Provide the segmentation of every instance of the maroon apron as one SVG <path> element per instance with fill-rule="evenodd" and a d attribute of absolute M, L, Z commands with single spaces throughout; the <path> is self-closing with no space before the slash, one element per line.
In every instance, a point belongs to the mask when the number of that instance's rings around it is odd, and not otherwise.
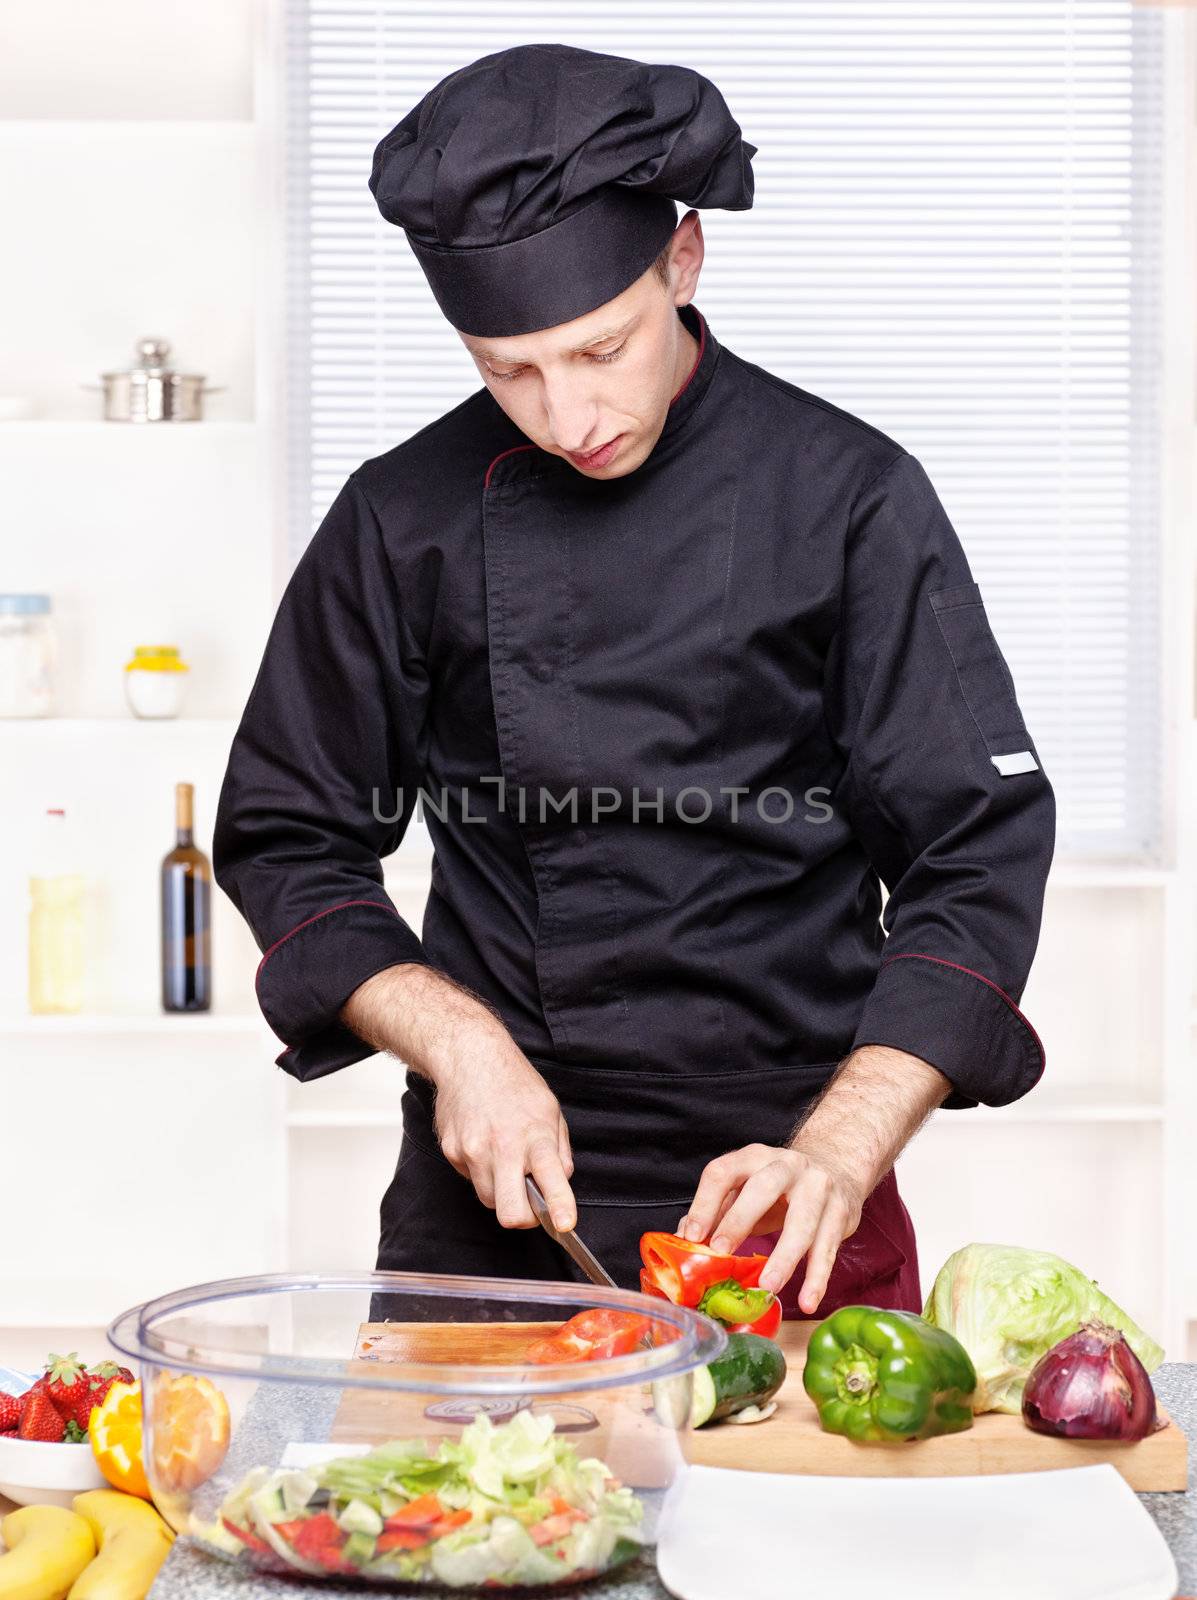
<path fill-rule="evenodd" d="M 813 1316 L 820 1320 L 846 1304 L 861 1304 L 920 1313 L 922 1307 L 915 1237 L 912 1222 L 898 1191 L 895 1174 L 891 1169 L 866 1199 L 857 1230 L 841 1243 L 823 1299 Z M 799 1309 L 797 1301 L 804 1280 L 805 1259 L 779 1292 L 785 1319 L 804 1319 L 811 1315 Z M 738 1249 L 741 1254 L 771 1253 L 779 1234 L 752 1234 Z"/>

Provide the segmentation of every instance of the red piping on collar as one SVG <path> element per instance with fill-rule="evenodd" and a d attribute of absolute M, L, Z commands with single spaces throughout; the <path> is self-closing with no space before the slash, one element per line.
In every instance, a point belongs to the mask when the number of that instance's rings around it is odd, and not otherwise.
<path fill-rule="evenodd" d="M 695 307 L 695 314 L 700 320 L 700 335 L 698 352 L 693 365 L 685 380 L 670 401 L 670 406 L 676 403 L 693 378 L 701 362 L 705 347 L 706 329 L 705 319 L 700 311 Z"/>
<path fill-rule="evenodd" d="M 533 443 L 519 446 L 511 447 L 498 455 L 492 460 L 487 469 L 484 481 L 484 490 L 488 488 L 492 471 L 499 461 L 514 453 L 537 448 Z"/>
<path fill-rule="evenodd" d="M 388 911 L 398 917 L 398 913 L 392 905 L 361 900 L 351 900 L 326 909 L 306 919 L 273 943 L 262 956 L 255 973 L 255 989 L 265 964 L 280 946 L 300 931 L 315 922 L 339 910 L 359 906 L 370 906 Z"/>
<path fill-rule="evenodd" d="M 1041 1076 L 1046 1064 L 1046 1054 L 1045 1049 L 1035 1029 L 1010 996 L 991 980 L 973 970 L 943 958 L 912 952 L 904 952 L 884 959 L 881 963 L 882 967 L 892 961 L 903 959 L 921 959 L 940 964 L 974 977 L 995 991 L 1029 1031 L 1039 1050 L 1041 1058 Z"/>

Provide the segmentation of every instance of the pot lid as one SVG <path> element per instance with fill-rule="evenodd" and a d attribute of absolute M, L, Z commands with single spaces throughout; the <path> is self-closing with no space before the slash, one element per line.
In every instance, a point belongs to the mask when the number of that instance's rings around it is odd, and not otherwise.
<path fill-rule="evenodd" d="M 203 376 L 198 374 L 181 374 L 168 367 L 168 359 L 171 348 L 169 341 L 160 338 L 146 337 L 137 340 L 134 347 L 137 360 L 132 368 L 116 372 L 103 372 L 102 377 L 106 380 L 124 376 L 134 383 L 145 383 L 151 378 L 165 382 L 184 381 L 203 383 Z"/>

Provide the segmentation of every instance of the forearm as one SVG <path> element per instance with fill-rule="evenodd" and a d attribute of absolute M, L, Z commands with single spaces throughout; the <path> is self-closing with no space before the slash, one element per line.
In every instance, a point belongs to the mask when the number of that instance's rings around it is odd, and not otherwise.
<path fill-rule="evenodd" d="M 851 1052 L 791 1138 L 790 1147 L 809 1158 L 833 1165 L 859 1191 L 862 1202 L 891 1167 L 907 1143 L 952 1089 L 948 1078 L 921 1058 L 888 1046 L 866 1045 Z"/>
<path fill-rule="evenodd" d="M 525 1192 L 525 1174 L 536 1176 L 559 1229 L 573 1228 L 577 1210 L 568 1181 L 573 1169 L 568 1132 L 555 1097 L 514 1040 L 501 1018 L 481 999 L 443 973 L 421 964 L 404 963 L 391 966 L 360 985 L 341 1009 L 341 1020 L 367 1042 L 400 1058 L 408 1068 L 429 1079 L 436 1087 L 435 1127 L 444 1156 L 456 1170 L 471 1181 L 482 1203 L 495 1210 L 502 1227 L 531 1227 L 537 1225 Z"/>
<path fill-rule="evenodd" d="M 436 1083 L 450 1062 L 461 1059 L 470 1052 L 464 1048 L 467 1035 L 473 1047 L 502 1039 L 510 1042 L 502 1021 L 481 999 L 442 972 L 416 963 L 403 963 L 386 968 L 359 986 L 340 1010 L 341 1020 L 366 1042 L 399 1058 L 412 1070 Z"/>

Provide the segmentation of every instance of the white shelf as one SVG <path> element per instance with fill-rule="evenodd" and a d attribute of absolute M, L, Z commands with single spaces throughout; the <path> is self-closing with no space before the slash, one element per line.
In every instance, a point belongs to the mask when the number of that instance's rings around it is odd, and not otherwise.
<path fill-rule="evenodd" d="M 1086 890 L 1105 888 L 1120 888 L 1131 889 L 1164 887 L 1176 877 L 1175 870 L 1165 866 L 1131 862 L 1103 862 L 1065 861 L 1051 869 L 1047 889 Z"/>
<path fill-rule="evenodd" d="M 402 1128 L 402 1116 L 397 1107 L 392 1110 L 382 1110 L 372 1111 L 360 1108 L 343 1110 L 291 1110 L 286 1115 L 286 1126 L 295 1129 L 345 1130 L 388 1129 Z"/>
<path fill-rule="evenodd" d="M 58 118 L 46 117 L 24 118 L 0 116 L 0 135 L 24 139 L 43 134 L 77 133 L 88 138 L 107 132 L 129 135 L 151 132 L 155 134 L 169 134 L 177 132 L 212 134 L 238 128 L 250 134 L 256 127 L 254 117 L 235 116 L 223 117 L 157 117 L 99 116 L 80 118 Z"/>
<path fill-rule="evenodd" d="M 53 437 L 60 440 L 71 433 L 92 437 L 101 432 L 130 434 L 189 433 L 194 434 L 213 433 L 225 436 L 247 434 L 259 425 L 254 419 L 206 417 L 196 422 L 140 423 L 111 421 L 98 417 L 34 417 L 0 421 L 0 442 L 10 436 L 14 439 L 27 439 L 32 435 Z M 102 398 L 97 394 L 95 398 L 98 407 Z"/>
<path fill-rule="evenodd" d="M 183 715 L 173 718 L 139 718 L 130 713 L 123 715 L 81 717 L 65 716 L 0 718 L 0 733 L 25 733 L 34 738 L 50 739 L 55 736 L 72 737 L 98 731 L 106 736 L 119 729 L 144 730 L 147 738 L 166 729 L 180 729 L 198 734 L 227 731 L 231 737 L 237 726 L 237 717 L 190 717 Z"/>
<path fill-rule="evenodd" d="M 1125 1090 L 1111 1091 L 1087 1089 L 1072 1093 L 1056 1090 L 1037 1094 L 1033 1091 L 1023 1099 L 1008 1107 L 980 1107 L 975 1109 L 939 1111 L 934 1118 L 936 1125 L 977 1127 L 1010 1124 L 1060 1123 L 1065 1124 L 1092 1123 L 1158 1123 L 1163 1121 L 1164 1107 L 1161 1100 L 1128 1094 Z"/>
<path fill-rule="evenodd" d="M 185 1033 L 202 1035 L 255 1034 L 265 1028 L 264 1019 L 252 1013 L 92 1013 L 0 1017 L 0 1037 L 19 1038 L 54 1037 L 64 1034 L 86 1036 L 104 1035 Z"/>

